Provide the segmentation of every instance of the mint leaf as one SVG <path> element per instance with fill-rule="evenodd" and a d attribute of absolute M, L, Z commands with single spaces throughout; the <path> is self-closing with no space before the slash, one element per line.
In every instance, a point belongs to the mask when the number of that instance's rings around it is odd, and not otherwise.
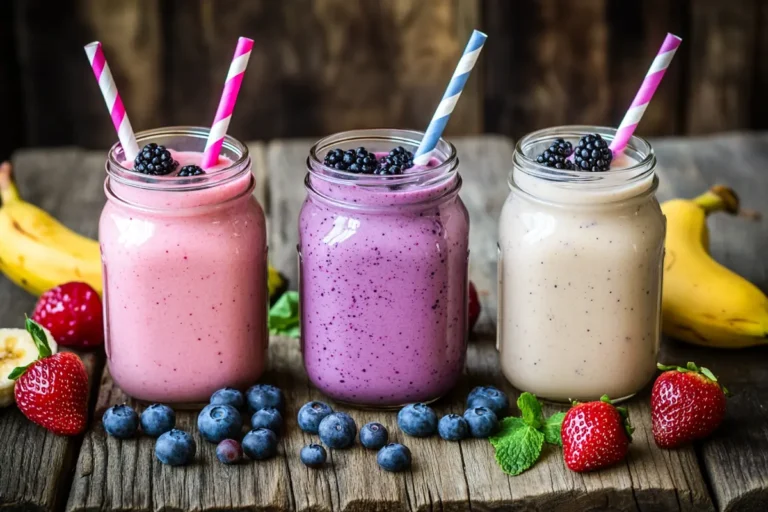
<path fill-rule="evenodd" d="M 299 310 L 299 296 L 297 291 L 286 291 L 269 310 L 268 321 L 270 334 L 277 335 L 282 335 L 294 338 L 300 337 Z"/>
<path fill-rule="evenodd" d="M 541 429 L 545 422 L 541 405 L 536 396 L 528 392 L 523 392 L 517 400 L 517 404 L 522 413 L 522 418 L 525 423 L 535 429 Z"/>
<path fill-rule="evenodd" d="M 490 438 L 490 442 L 494 446 L 496 461 L 505 473 L 514 476 L 518 475 L 531 467 L 539 459 L 546 435 L 527 424 L 522 418 L 509 417 L 502 420 L 500 430 L 498 434 Z"/>
<path fill-rule="evenodd" d="M 561 430 L 563 421 L 566 414 L 565 412 L 560 412 L 554 414 L 547 419 L 543 429 L 546 443 L 559 446 L 562 446 Z"/>
<path fill-rule="evenodd" d="M 51 356 L 52 354 L 47 338 L 42 326 L 33 320 L 27 317 L 25 323 L 25 327 L 31 336 L 38 350 L 38 359 L 42 359 Z"/>

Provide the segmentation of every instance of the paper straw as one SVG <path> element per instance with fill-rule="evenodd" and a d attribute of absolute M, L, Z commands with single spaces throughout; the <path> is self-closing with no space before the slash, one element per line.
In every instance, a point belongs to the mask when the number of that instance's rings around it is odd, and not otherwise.
<path fill-rule="evenodd" d="M 89 44 L 84 47 L 87 56 L 110 114 L 120 142 L 127 160 L 133 161 L 139 152 L 138 145 L 124 106 L 115 84 L 113 77 L 104 55 L 101 43 L 97 41 Z"/>
<path fill-rule="evenodd" d="M 633 134 L 675 54 L 682 41 L 678 36 L 668 33 L 646 75 L 644 80 L 620 125 L 610 146 L 614 156 L 620 154 L 625 148 Z"/>
<path fill-rule="evenodd" d="M 224 138 L 226 135 L 243 78 L 250 57 L 254 41 L 240 36 L 226 79 L 223 91 L 213 123 L 206 144 L 202 160 L 202 168 L 207 169 L 216 165 L 218 161 Z"/>
<path fill-rule="evenodd" d="M 463 89 L 484 45 L 487 35 L 477 30 L 474 30 L 437 109 L 415 154 L 414 163 L 420 165 L 427 164 L 438 143 L 450 116 L 454 109 Z"/>

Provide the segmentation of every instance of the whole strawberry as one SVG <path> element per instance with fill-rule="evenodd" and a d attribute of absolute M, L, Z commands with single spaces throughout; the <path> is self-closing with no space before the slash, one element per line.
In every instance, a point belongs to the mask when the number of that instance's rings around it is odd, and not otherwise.
<path fill-rule="evenodd" d="M 92 287 L 85 283 L 79 282 L 70 282 L 53 288 L 45 292 L 39 299 L 32 315 L 32 319 L 39 323 L 50 331 L 58 343 L 63 346 L 85 349 L 103 345 L 104 339 L 104 334 L 102 304 L 98 294 Z"/>
<path fill-rule="evenodd" d="M 651 396 L 651 407 L 654 439 L 658 446 L 664 448 L 674 448 L 689 442 L 707 437 L 720 425 L 724 418 L 726 410 L 726 398 L 727 390 L 719 384 L 714 374 L 708 369 L 689 362 L 686 367 L 667 366 L 659 364 L 658 368 L 664 372 L 656 380 L 653 386 Z"/>
<path fill-rule="evenodd" d="M 628 421 L 628 414 L 625 408 L 613 406 L 610 399 L 605 395 L 598 401 L 583 403 L 576 403 L 565 415 L 561 430 L 564 457 L 567 467 L 573 471 L 580 472 L 590 471 L 609 466 L 621 461 L 627 454 L 633 429 Z"/>
<path fill-rule="evenodd" d="M 479 300 L 478 294 L 474 284 L 470 280 L 469 284 L 468 297 L 468 307 L 469 329 L 470 333 L 473 329 L 480 315 L 481 310 L 481 306 Z"/>
<path fill-rule="evenodd" d="M 40 325 L 27 318 L 26 327 L 38 348 L 39 358 L 25 367 L 18 367 L 8 377 L 16 381 L 14 391 L 18 408 L 28 419 L 58 435 L 78 435 L 85 429 L 87 418 L 88 377 L 83 362 L 74 353 L 59 353 L 52 355 L 44 332 Z"/>

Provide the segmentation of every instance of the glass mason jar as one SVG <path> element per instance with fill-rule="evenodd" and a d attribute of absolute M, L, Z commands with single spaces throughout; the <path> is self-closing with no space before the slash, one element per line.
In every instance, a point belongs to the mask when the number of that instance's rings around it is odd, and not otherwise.
<path fill-rule="evenodd" d="M 343 132 L 320 140 L 310 151 L 305 186 L 308 193 L 299 217 L 299 238 L 302 350 L 305 368 L 311 383 L 335 400 L 356 405 L 376 407 L 393 407 L 416 401 L 429 402 L 445 394 L 461 376 L 466 356 L 469 217 L 458 195 L 461 184 L 455 147 L 441 139 L 431 165 L 394 176 L 363 175 L 324 167 L 323 159 L 328 150 L 363 147 L 380 155 L 399 145 L 414 152 L 422 136 L 422 132 L 380 129 Z"/>
<path fill-rule="evenodd" d="M 537 131 L 525 137 L 517 144 L 509 183 L 511 191 L 501 213 L 499 236 L 499 297 L 498 342 L 503 373 L 515 387 L 553 401 L 594 400 L 605 394 L 616 400 L 632 396 L 650 381 L 655 372 L 660 340 L 661 286 L 666 222 L 655 196 L 659 178 L 655 177 L 656 158 L 649 143 L 635 136 L 607 173 L 559 170 L 539 165 L 534 159 L 558 137 L 575 144 L 583 134 L 598 133 L 611 142 L 615 129 L 590 126 L 564 126 Z"/>
<path fill-rule="evenodd" d="M 264 212 L 252 194 L 254 183 L 247 146 L 227 135 L 221 153 L 223 164 L 203 175 L 190 177 L 152 176 L 133 172 L 120 144 L 111 147 L 106 165 L 105 193 L 108 199 L 100 219 L 99 233 L 103 264 L 106 349 L 111 376 L 124 392 L 139 400 L 172 403 L 206 403 L 212 392 L 226 386 L 244 388 L 259 379 L 267 361 L 267 250 Z M 177 160 L 196 160 L 204 148 L 209 129 L 185 127 L 170 127 L 138 133 L 137 138 L 140 148 L 151 141 L 173 150 Z"/>

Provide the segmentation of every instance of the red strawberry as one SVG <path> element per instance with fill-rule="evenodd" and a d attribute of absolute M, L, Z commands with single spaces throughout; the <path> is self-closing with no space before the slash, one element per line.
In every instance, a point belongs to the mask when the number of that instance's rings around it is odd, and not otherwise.
<path fill-rule="evenodd" d="M 561 431 L 565 463 L 569 469 L 578 472 L 585 472 L 609 466 L 621 461 L 627 454 L 633 429 L 628 421 L 628 414 L 625 408 L 613 406 L 609 398 L 605 395 L 598 401 L 583 403 L 575 403 L 564 418 Z"/>
<path fill-rule="evenodd" d="M 690 361 L 686 368 L 671 366 L 658 365 L 659 370 L 665 371 L 656 379 L 652 389 L 651 402 L 653 433 L 656 444 L 663 448 L 674 448 L 689 442 L 707 437 L 720 425 L 725 415 L 727 390 L 718 383 L 716 378 L 709 369 L 699 367 Z"/>
<path fill-rule="evenodd" d="M 57 342 L 63 346 L 79 348 L 89 348 L 103 345 L 104 335 L 102 304 L 98 294 L 92 287 L 85 283 L 79 282 L 70 282 L 53 288 L 45 292 L 39 299 L 31 318 L 49 330 Z"/>
<path fill-rule="evenodd" d="M 14 392 L 18 408 L 30 420 L 58 435 L 78 435 L 85 429 L 87 418 L 88 379 L 85 366 L 78 356 L 72 353 L 59 353 L 52 356 L 45 334 L 39 324 L 27 318 L 26 327 L 34 339 L 39 351 L 39 359 L 27 366 L 16 368 L 8 378 L 16 380 Z"/>
<path fill-rule="evenodd" d="M 472 331 L 479 317 L 481 311 L 481 307 L 477 291 L 473 283 L 470 280 L 469 285 L 469 296 L 468 305 L 469 327 L 469 331 Z"/>

